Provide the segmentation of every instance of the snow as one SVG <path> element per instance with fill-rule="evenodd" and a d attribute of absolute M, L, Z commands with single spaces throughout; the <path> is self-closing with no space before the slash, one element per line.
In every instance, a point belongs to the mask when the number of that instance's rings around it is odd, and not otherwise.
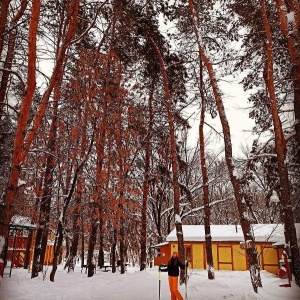
<path fill-rule="evenodd" d="M 55 278 L 55 282 L 50 282 L 49 275 L 51 271 L 51 267 L 47 269 L 46 278 L 43 282 L 42 273 L 38 278 L 30 279 L 30 275 L 27 270 L 21 269 L 13 269 L 11 278 L 5 274 L 1 281 L 0 292 L 0 299 L 3 300 L 51 300 L 117 300 L 121 299 L 128 300 L 150 300 L 159 299 L 159 279 L 158 266 L 141 272 L 137 267 L 129 267 L 126 273 L 121 275 L 118 270 L 115 274 L 110 271 L 97 270 L 97 273 L 92 277 L 88 278 L 84 271 L 82 273 L 79 265 L 75 266 L 75 271 L 68 273 L 64 270 L 62 265 L 59 265 Z M 215 270 L 215 279 L 211 280 L 207 279 L 207 271 L 188 269 L 189 280 L 187 288 L 189 300 L 198 300 L 202 299 L 217 300 L 223 299 L 240 300 L 300 300 L 300 288 L 292 281 L 292 287 L 279 287 L 280 284 L 287 283 L 287 279 L 281 279 L 274 275 L 265 271 L 261 272 L 263 287 L 258 289 L 258 294 L 254 293 L 250 280 L 250 276 L 248 271 L 221 271 Z M 170 300 L 168 285 L 167 272 L 161 272 L 160 276 L 161 294 L 161 300 Z M 185 285 L 179 285 L 179 289 L 184 298 L 185 290 Z"/>
<path fill-rule="evenodd" d="M 18 179 L 18 187 L 19 187 L 26 184 L 26 181 L 24 181 L 20 179 Z"/>
<path fill-rule="evenodd" d="M 36 227 L 34 224 L 31 224 L 31 219 L 28 217 L 26 217 L 18 215 L 14 215 L 12 218 L 11 223 L 12 225 L 17 226 L 21 226 L 25 227 L 32 228 L 32 229 Z"/>
<path fill-rule="evenodd" d="M 3 247 L 5 244 L 5 238 L 2 236 L 0 236 L 0 253 L 2 251 Z"/>
<path fill-rule="evenodd" d="M 239 178 L 239 174 L 237 169 L 235 167 L 233 171 L 233 176 L 237 178 Z"/>
<path fill-rule="evenodd" d="M 252 229 L 254 233 L 255 241 L 259 242 L 263 242 L 267 241 L 280 244 L 284 243 L 284 224 L 253 224 Z M 210 225 L 212 241 L 244 241 L 243 233 L 240 225 Z M 205 241 L 205 234 L 204 225 L 183 225 L 182 227 L 184 240 L 192 242 L 193 241 Z M 173 241 L 177 241 L 176 233 L 176 229 L 175 229 L 167 236 L 166 241 L 170 242 Z M 300 223 L 295 223 L 298 241 L 300 241 Z"/>
<path fill-rule="evenodd" d="M 175 223 L 182 223 L 181 218 L 178 214 L 175 214 Z"/>
<path fill-rule="evenodd" d="M 295 13 L 294 12 L 291 12 L 287 13 L 287 16 L 288 22 L 294 24 L 295 22 Z"/>

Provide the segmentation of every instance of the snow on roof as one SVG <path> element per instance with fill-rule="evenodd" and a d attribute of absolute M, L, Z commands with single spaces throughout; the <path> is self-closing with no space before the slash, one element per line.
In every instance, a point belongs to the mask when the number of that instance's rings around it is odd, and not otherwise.
<path fill-rule="evenodd" d="M 155 245 L 153 245 L 149 248 L 160 248 L 162 246 L 170 244 L 167 242 L 163 242 Z"/>
<path fill-rule="evenodd" d="M 16 226 L 31 228 L 35 228 L 36 226 L 32 224 L 31 223 L 31 219 L 28 217 L 18 215 L 14 215 L 11 220 L 11 225 Z"/>
<path fill-rule="evenodd" d="M 260 242 L 280 242 L 284 243 L 284 224 L 253 224 L 252 227 L 254 234 L 255 241 Z M 243 232 L 240 225 L 210 225 L 212 241 L 237 241 L 239 242 L 244 240 Z M 182 225 L 183 232 L 183 236 L 185 241 L 205 241 L 205 236 L 204 225 Z M 168 242 L 177 241 L 176 228 L 174 228 L 172 232 L 167 236 L 166 241 Z M 300 223 L 296 223 L 295 226 L 296 226 L 298 241 L 300 241 Z"/>

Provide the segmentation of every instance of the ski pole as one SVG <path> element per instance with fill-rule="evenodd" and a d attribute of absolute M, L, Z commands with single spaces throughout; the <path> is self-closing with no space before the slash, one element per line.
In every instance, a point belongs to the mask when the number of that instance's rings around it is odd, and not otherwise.
<path fill-rule="evenodd" d="M 187 272 L 188 266 L 188 262 L 186 259 L 185 266 L 185 300 L 188 300 L 187 291 L 187 283 L 188 277 Z"/>
<path fill-rule="evenodd" d="M 158 277 L 159 283 L 159 300 L 160 300 L 161 288 L 161 271 L 159 268 L 159 273 Z"/>

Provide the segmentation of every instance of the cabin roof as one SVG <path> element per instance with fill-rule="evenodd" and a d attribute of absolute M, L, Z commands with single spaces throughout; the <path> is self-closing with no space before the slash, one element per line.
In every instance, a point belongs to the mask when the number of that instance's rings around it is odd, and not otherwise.
<path fill-rule="evenodd" d="M 170 244 L 167 242 L 161 242 L 163 243 L 156 244 L 151 246 L 150 248 L 160 248 L 162 246 Z"/>
<path fill-rule="evenodd" d="M 284 243 L 284 228 L 283 224 L 254 224 L 251 226 L 254 234 L 255 241 L 260 242 Z M 243 233 L 240 225 L 210 225 L 212 241 L 244 241 Z M 200 242 L 205 241 L 205 234 L 204 225 L 182 225 L 184 241 L 187 242 Z M 177 241 L 176 228 L 174 228 L 167 237 L 166 240 L 168 242 Z M 295 224 L 296 228 L 298 241 L 299 244 L 300 236 L 300 222 Z"/>
<path fill-rule="evenodd" d="M 36 229 L 36 225 L 32 224 L 31 223 L 31 219 L 28 217 L 19 215 L 15 215 L 14 217 L 13 215 L 10 225 L 10 229 L 27 229 L 32 230 Z"/>

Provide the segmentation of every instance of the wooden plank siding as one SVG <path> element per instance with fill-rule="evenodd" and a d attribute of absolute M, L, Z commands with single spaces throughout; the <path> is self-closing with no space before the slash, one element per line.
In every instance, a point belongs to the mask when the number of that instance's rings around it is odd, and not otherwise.
<path fill-rule="evenodd" d="M 9 236 L 8 243 L 7 259 L 11 261 L 12 259 L 12 253 L 14 257 L 13 260 L 13 267 L 20 267 L 24 266 L 24 260 L 26 252 L 26 248 L 28 237 L 26 236 L 16 236 L 15 241 L 15 246 L 13 249 L 14 243 L 14 236 Z M 44 261 L 44 265 L 52 265 L 54 253 L 54 245 L 47 244 L 46 249 Z M 34 246 L 34 239 L 33 239 L 31 244 L 30 255 L 30 260 L 31 262 L 33 258 Z M 65 247 L 63 247 L 62 251 L 64 252 L 65 251 Z"/>
<path fill-rule="evenodd" d="M 237 242 L 213 242 L 212 246 L 214 265 L 214 270 L 225 270 L 244 271 L 248 269 L 248 265 L 246 251 L 240 248 L 240 244 Z M 256 243 L 261 269 L 272 273 L 277 274 L 279 267 L 279 262 L 283 250 L 273 248 L 271 243 Z M 190 262 L 189 267 L 193 269 L 206 269 L 207 266 L 206 261 L 206 257 L 205 242 L 188 242 L 184 244 L 185 248 L 190 248 Z M 160 257 L 155 257 L 154 262 L 155 265 L 166 264 L 170 258 L 173 251 L 178 251 L 177 242 L 169 242 L 169 244 L 160 247 Z"/>

